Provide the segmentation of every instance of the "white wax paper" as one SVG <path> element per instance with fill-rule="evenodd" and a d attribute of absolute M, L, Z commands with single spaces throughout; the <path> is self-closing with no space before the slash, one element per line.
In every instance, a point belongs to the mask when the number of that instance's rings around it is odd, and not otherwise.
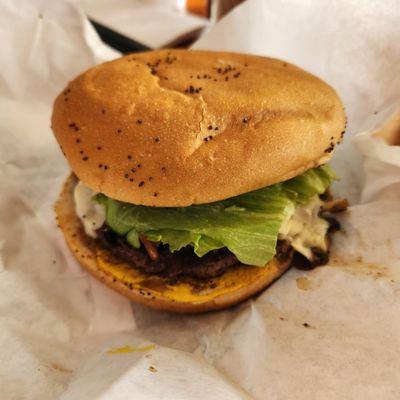
<path fill-rule="evenodd" d="M 0 32 L 2 40 L 0 86 L 0 397 L 6 399 L 108 399 L 398 399 L 400 394 L 400 161 L 400 148 L 389 145 L 373 133 L 393 114 L 399 104 L 400 84 L 399 8 L 396 1 L 374 2 L 311 0 L 248 1 L 222 20 L 196 47 L 242 51 L 279 57 L 307 68 L 335 86 L 345 103 L 349 119 L 348 139 L 337 149 L 334 165 L 343 179 L 335 185 L 336 192 L 348 196 L 355 204 L 340 218 L 344 230 L 335 237 L 330 265 L 307 272 L 291 270 L 258 297 L 226 311 L 197 316 L 178 316 L 150 310 L 129 302 L 97 282 L 80 269 L 67 249 L 55 225 L 52 205 L 69 170 L 49 129 L 52 100 L 71 78 L 84 69 L 117 55 L 101 43 L 82 14 L 66 2 L 45 0 L 24 1 L 0 0 Z M 357 153 L 349 137 L 361 132 L 354 140 L 362 156 Z"/>

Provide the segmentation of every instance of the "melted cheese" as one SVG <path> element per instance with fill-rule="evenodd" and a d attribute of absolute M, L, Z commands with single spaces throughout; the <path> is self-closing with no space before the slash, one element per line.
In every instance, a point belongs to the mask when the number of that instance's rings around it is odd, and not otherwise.
<path fill-rule="evenodd" d="M 100 269 L 117 280 L 124 283 L 133 290 L 142 292 L 142 295 L 148 295 L 150 298 L 152 295 L 161 296 L 177 302 L 188 302 L 198 304 L 213 300 L 219 296 L 228 294 L 242 289 L 252 284 L 256 281 L 263 279 L 267 275 L 276 278 L 279 274 L 283 272 L 280 265 L 273 261 L 268 264 L 268 268 L 264 268 L 248 266 L 242 266 L 229 270 L 221 276 L 213 279 L 213 286 L 204 288 L 200 290 L 194 290 L 193 285 L 183 282 L 177 282 L 173 284 L 166 283 L 162 288 L 158 288 L 151 285 L 147 287 L 149 277 L 136 269 L 131 267 L 129 263 L 124 262 L 114 263 L 110 263 L 109 258 L 104 250 L 98 250 L 96 260 Z"/>

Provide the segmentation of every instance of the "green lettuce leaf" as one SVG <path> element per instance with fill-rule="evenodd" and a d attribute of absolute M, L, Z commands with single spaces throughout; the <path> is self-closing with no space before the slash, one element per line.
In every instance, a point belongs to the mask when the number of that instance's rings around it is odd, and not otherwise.
<path fill-rule="evenodd" d="M 304 204 L 310 198 L 325 191 L 334 177 L 332 170 L 327 165 L 308 171 L 297 177 L 282 183 L 277 184 L 221 201 L 208 204 L 185 207 L 151 207 L 135 205 L 114 200 L 102 194 L 96 195 L 96 200 L 106 207 L 106 222 L 109 227 L 118 234 L 126 237 L 128 242 L 134 247 L 139 247 L 139 233 L 142 233 L 150 240 L 168 244 L 171 251 L 176 251 L 186 246 L 192 246 L 196 254 L 200 257 L 212 250 L 226 247 L 244 264 L 260 266 L 264 266 L 274 257 L 278 233 L 282 222 L 293 214 L 297 204 Z"/>
<path fill-rule="evenodd" d="M 297 194 L 297 203 L 302 204 L 306 203 L 310 198 L 318 194 L 324 193 L 329 186 L 332 180 L 336 179 L 336 175 L 332 169 L 329 166 L 325 165 L 318 168 L 308 170 L 305 173 L 283 183 L 286 189 L 293 191 Z"/>

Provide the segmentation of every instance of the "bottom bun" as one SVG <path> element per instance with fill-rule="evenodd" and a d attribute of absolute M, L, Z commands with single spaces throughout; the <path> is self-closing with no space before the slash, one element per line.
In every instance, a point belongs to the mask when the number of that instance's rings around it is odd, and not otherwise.
<path fill-rule="evenodd" d="M 179 313 L 199 313 L 226 308 L 245 300 L 264 289 L 283 274 L 290 267 L 291 257 L 284 261 L 279 261 L 275 258 L 263 268 L 240 265 L 229 270 L 219 277 L 204 281 L 191 283 L 187 281 L 172 283 L 158 275 L 147 275 L 137 269 L 132 265 L 116 258 L 96 241 L 85 234 L 83 227 L 75 211 L 73 192 L 77 179 L 72 174 L 67 180 L 57 201 L 55 207 L 58 223 L 71 250 L 82 267 L 86 269 L 95 277 L 110 287 L 131 300 L 153 308 Z"/>

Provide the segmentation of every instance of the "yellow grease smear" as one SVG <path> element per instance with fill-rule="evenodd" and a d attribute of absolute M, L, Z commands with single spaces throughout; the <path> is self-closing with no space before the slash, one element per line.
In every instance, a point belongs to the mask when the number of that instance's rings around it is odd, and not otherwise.
<path fill-rule="evenodd" d="M 305 291 L 307 291 L 319 288 L 320 284 L 315 281 L 310 279 L 305 276 L 301 276 L 296 279 L 296 282 L 298 289 Z"/>
<path fill-rule="evenodd" d="M 157 290 L 152 288 L 148 288 L 143 284 L 147 277 L 139 271 L 122 262 L 120 263 L 108 263 L 106 254 L 103 255 L 100 249 L 97 254 L 97 261 L 99 268 L 118 280 L 132 285 L 134 289 L 139 290 L 141 289 L 151 293 L 153 295 L 158 293 L 162 294 L 162 296 L 178 302 L 190 302 L 199 304 L 213 299 L 224 294 L 236 291 L 256 280 L 264 274 L 271 274 L 276 267 L 269 266 L 268 268 L 244 266 L 236 268 L 213 280 L 216 286 L 212 288 L 206 288 L 200 291 L 193 291 L 193 287 L 186 283 L 179 283 L 172 285 L 166 284 L 163 290 Z"/>
<path fill-rule="evenodd" d="M 111 349 L 106 353 L 111 355 L 116 354 L 123 354 L 135 352 L 144 352 L 152 350 L 156 347 L 154 344 L 142 347 L 135 347 L 128 345 L 119 348 Z"/>

